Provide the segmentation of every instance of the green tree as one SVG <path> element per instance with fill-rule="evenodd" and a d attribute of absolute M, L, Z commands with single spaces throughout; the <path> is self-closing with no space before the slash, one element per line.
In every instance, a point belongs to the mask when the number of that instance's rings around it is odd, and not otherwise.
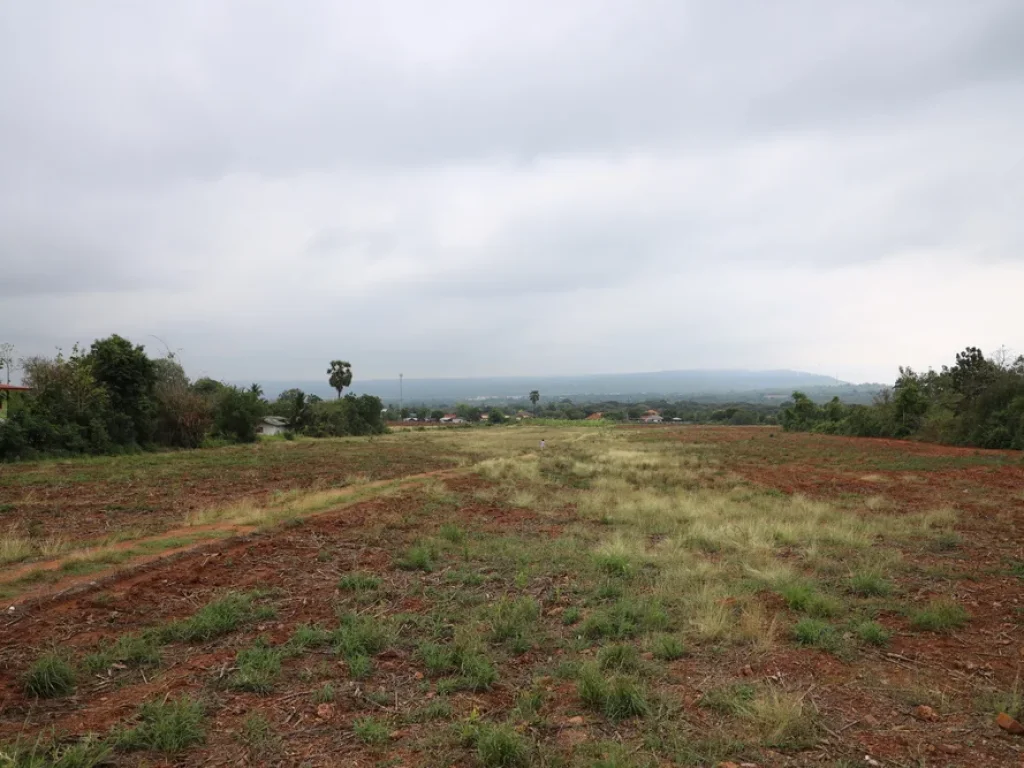
<path fill-rule="evenodd" d="M 537 405 L 540 398 L 540 394 L 538 390 L 532 390 L 529 394 L 529 399 L 533 405 L 535 416 L 537 412 Z"/>
<path fill-rule="evenodd" d="M 129 341 L 116 334 L 104 339 L 94 341 L 90 348 L 89 361 L 95 378 L 108 392 L 111 406 L 110 421 L 111 436 L 118 442 L 145 444 L 152 439 L 154 428 L 154 411 L 153 392 L 156 381 L 156 369 L 141 345 L 134 345 Z"/>
<path fill-rule="evenodd" d="M 330 386 L 336 390 L 338 399 L 341 398 L 343 389 L 351 385 L 352 377 L 352 372 L 350 363 L 339 360 L 332 360 L 327 371 Z"/>
<path fill-rule="evenodd" d="M 11 379 L 11 375 L 16 366 L 15 357 L 15 347 L 10 343 L 4 343 L 0 345 L 0 371 L 4 372 L 7 384 L 10 384 Z"/>
<path fill-rule="evenodd" d="M 257 426 L 265 411 L 265 402 L 251 389 L 243 389 L 231 386 L 225 386 L 217 397 L 214 406 L 214 423 L 217 433 L 224 438 L 237 442 L 255 442 L 258 436 Z"/>

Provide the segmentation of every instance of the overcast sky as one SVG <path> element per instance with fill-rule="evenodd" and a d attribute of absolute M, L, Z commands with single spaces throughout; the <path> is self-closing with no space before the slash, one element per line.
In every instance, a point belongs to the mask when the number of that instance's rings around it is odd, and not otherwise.
<path fill-rule="evenodd" d="M 683 368 L 796 368 L 858 380 L 892 380 L 898 365 L 939 366 L 968 344 L 1024 352 L 1024 7 L 1020 0 L 778 0 L 672 0 L 446 1 L 10 0 L 0 6 L 0 335 L 26 356 L 117 332 L 160 352 L 158 337 L 180 352 L 190 373 L 232 380 L 321 379 L 329 358 L 344 357 L 361 378 L 644 371 Z"/>

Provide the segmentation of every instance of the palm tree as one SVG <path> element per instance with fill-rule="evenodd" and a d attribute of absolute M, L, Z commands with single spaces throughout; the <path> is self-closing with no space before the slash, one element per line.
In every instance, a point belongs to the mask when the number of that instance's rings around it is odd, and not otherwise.
<path fill-rule="evenodd" d="M 532 390 L 529 394 L 529 399 L 532 403 L 534 407 L 535 417 L 537 413 L 537 404 L 540 398 L 539 390 Z"/>
<path fill-rule="evenodd" d="M 343 389 L 351 385 L 352 377 L 351 365 L 348 361 L 332 360 L 327 371 L 330 386 L 337 391 L 337 397 L 340 399 Z"/>

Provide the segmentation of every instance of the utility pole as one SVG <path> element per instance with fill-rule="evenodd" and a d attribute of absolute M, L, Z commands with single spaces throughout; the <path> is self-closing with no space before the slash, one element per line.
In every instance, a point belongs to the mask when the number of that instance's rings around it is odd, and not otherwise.
<path fill-rule="evenodd" d="M 403 378 L 404 374 L 400 372 L 399 376 L 400 388 L 400 419 L 404 407 L 403 396 Z"/>

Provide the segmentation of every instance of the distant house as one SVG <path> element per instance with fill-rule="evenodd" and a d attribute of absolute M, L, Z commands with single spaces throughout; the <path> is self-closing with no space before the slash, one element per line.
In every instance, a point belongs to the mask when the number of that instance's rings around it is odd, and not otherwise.
<path fill-rule="evenodd" d="M 271 436 L 281 434 L 288 429 L 288 424 L 286 418 L 275 416 L 268 416 L 263 418 L 257 428 L 257 433 L 260 435 Z"/>
<path fill-rule="evenodd" d="M 522 410 L 521 410 L 516 413 L 516 419 L 519 420 L 533 418 L 533 414 Z"/>
<path fill-rule="evenodd" d="M 602 419 L 604 414 L 601 412 L 596 412 L 586 416 L 584 420 L 590 420 L 594 421 Z"/>
<path fill-rule="evenodd" d="M 446 424 L 464 424 L 466 420 L 456 414 L 451 413 L 443 416 L 440 420 L 441 423 Z"/>
<path fill-rule="evenodd" d="M 648 410 L 640 419 L 645 423 L 663 423 L 663 418 L 657 411 L 653 410 Z"/>
<path fill-rule="evenodd" d="M 7 418 L 11 393 L 16 392 L 25 392 L 30 391 L 29 387 L 18 386 L 6 384 L 0 384 L 0 420 L 4 420 Z"/>
<path fill-rule="evenodd" d="M 672 422 L 677 423 L 681 423 L 683 420 L 679 417 L 674 417 L 672 420 Z"/>

